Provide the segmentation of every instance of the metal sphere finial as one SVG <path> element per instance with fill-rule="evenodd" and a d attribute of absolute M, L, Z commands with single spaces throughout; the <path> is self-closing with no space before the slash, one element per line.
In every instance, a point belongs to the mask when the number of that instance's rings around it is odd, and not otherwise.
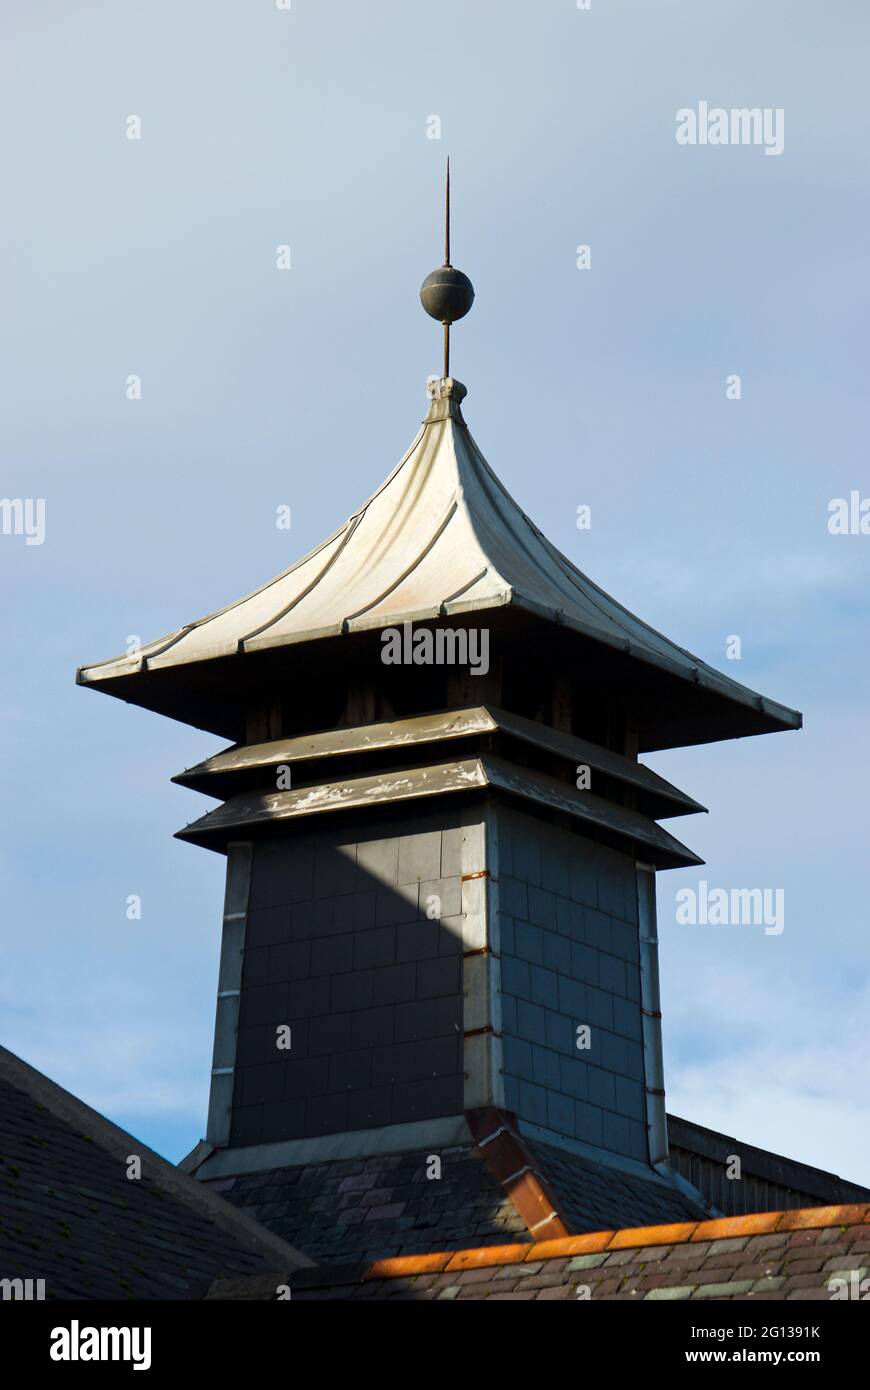
<path fill-rule="evenodd" d="M 474 290 L 470 279 L 462 272 L 449 265 L 445 265 L 429 274 L 422 283 L 420 296 L 423 307 L 430 316 L 442 323 L 450 324 L 462 318 L 470 311 L 474 298 Z"/>
<path fill-rule="evenodd" d="M 421 302 L 426 312 L 444 325 L 444 378 L 449 377 L 449 326 L 466 315 L 473 304 L 475 293 L 470 278 L 450 264 L 450 174 L 448 157 L 446 177 L 445 210 L 445 258 L 442 267 L 430 273 L 423 282 L 420 292 Z"/>

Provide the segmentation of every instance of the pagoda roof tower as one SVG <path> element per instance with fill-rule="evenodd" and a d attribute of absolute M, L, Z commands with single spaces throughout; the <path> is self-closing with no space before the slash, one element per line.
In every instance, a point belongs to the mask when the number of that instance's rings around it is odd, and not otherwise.
<path fill-rule="evenodd" d="M 444 328 L 444 373 L 429 383 L 429 408 L 407 453 L 375 493 L 317 548 L 252 593 L 127 655 L 80 669 L 78 682 L 226 737 L 232 744 L 174 779 L 219 801 L 178 835 L 228 856 L 208 1128 L 196 1173 L 205 1180 L 383 1154 L 471 1153 L 472 1168 L 492 1159 L 504 1130 L 544 1143 L 575 1165 L 589 1204 L 581 1223 L 601 1223 L 630 1175 L 632 1221 L 696 1219 L 706 1200 L 669 1165 L 658 986 L 655 873 L 702 862 L 657 822 L 705 809 L 638 760 L 644 751 L 797 728 L 802 717 L 718 672 L 622 607 L 553 546 L 505 490 L 473 439 L 463 416 L 464 386 L 450 374 L 449 334 L 475 298 L 470 280 L 450 263 L 449 218 L 444 263 L 422 283 L 422 305 Z M 544 1185 L 511 1198 L 535 1239 L 578 1228 Z M 518 1176 L 513 1148 L 506 1175 Z"/>

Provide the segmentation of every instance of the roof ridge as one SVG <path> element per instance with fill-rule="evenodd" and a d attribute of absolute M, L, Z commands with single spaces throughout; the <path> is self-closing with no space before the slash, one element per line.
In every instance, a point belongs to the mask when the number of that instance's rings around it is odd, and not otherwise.
<path fill-rule="evenodd" d="M 567 1220 L 556 1195 L 547 1181 L 538 1171 L 533 1154 L 517 1131 L 516 1120 L 512 1113 L 490 1107 L 465 1110 L 465 1117 L 476 1145 L 486 1165 L 531 1233 L 549 1226 L 555 1240 L 566 1237 L 569 1231 Z"/>
<path fill-rule="evenodd" d="M 870 1224 L 870 1203 L 784 1210 L 707 1220 L 586 1233 L 543 1241 L 382 1258 L 366 1266 L 363 1280 L 407 1277 L 412 1275 L 561 1258 L 635 1248 L 696 1243 L 703 1241 L 839 1226 Z M 328 1278 L 329 1266 L 320 1266 L 324 1279 Z"/>

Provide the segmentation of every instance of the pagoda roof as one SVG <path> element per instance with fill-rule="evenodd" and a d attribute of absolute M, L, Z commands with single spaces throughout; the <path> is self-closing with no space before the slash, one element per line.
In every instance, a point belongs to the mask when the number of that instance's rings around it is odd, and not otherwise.
<path fill-rule="evenodd" d="M 652 747 L 800 727 L 801 715 L 735 682 L 655 630 L 610 597 L 553 546 L 505 490 L 471 436 L 460 410 L 466 387 L 450 378 L 431 384 L 431 406 L 409 450 L 383 484 L 326 540 L 275 578 L 232 604 L 142 646 L 137 651 L 79 669 L 78 682 L 184 719 L 177 697 L 160 700 L 158 672 L 192 675 L 194 667 L 365 632 L 457 616 L 483 621 L 505 610 L 579 635 L 715 698 L 701 733 L 685 739 L 668 735 Z M 200 707 L 188 720 L 212 727 Z"/>

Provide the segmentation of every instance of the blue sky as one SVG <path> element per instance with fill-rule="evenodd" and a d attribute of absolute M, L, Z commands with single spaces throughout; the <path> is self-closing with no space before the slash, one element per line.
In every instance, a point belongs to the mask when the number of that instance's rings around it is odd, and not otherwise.
<path fill-rule="evenodd" d="M 870 955 L 867 943 L 868 537 L 828 534 L 828 500 L 870 490 L 866 457 L 867 7 L 859 2 L 594 0 L 588 13 L 571 1 L 294 0 L 288 12 L 267 0 L 6 4 L 0 17 L 3 52 L 0 397 L 3 496 L 46 498 L 45 544 L 0 535 L 4 603 L 2 685 L 4 906 L 0 998 L 3 1043 L 174 1159 L 204 1131 L 219 943 L 223 860 L 171 838 L 204 804 L 168 778 L 221 745 L 208 736 L 74 686 L 74 671 L 235 599 L 318 543 L 385 477 L 416 432 L 440 334 L 418 305 L 418 283 L 441 260 L 439 204 L 444 155 L 453 160 L 454 261 L 474 278 L 476 307 L 454 332 L 453 369 L 469 388 L 465 414 L 486 456 L 520 503 L 577 564 L 636 613 L 744 683 L 805 712 L 804 732 L 652 755 L 650 764 L 708 805 L 712 814 L 672 826 L 707 862 L 700 874 L 662 873 L 658 887 L 669 1109 L 742 1138 L 870 1184 Z M 786 931 L 677 926 L 674 895 L 702 875 L 711 885 L 784 888 Z M 775 158 L 756 146 L 682 147 L 675 140 L 675 112 L 700 103 L 783 108 L 785 146 Z M 142 896 L 142 922 L 126 921 L 126 897 Z M 725 638 L 742 637 L 742 660 L 725 662 Z M 728 374 L 741 374 L 742 400 L 725 400 Z M 293 530 L 275 528 L 278 505 L 292 506 Z M 574 525 L 579 503 L 593 507 L 590 532 Z M 592 246 L 592 269 L 575 268 L 578 244 Z M 125 399 L 131 373 L 142 376 L 142 401 Z M 292 270 L 275 269 L 278 245 L 291 246 Z M 142 118 L 142 140 L 125 138 L 129 115 Z M 429 116 L 441 117 L 442 139 L 427 139 Z"/>

